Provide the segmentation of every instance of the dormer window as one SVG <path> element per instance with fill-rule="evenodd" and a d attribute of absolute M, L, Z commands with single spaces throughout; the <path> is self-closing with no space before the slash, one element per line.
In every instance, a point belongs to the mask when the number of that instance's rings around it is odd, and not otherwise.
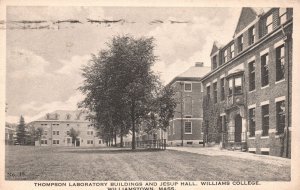
<path fill-rule="evenodd" d="M 225 64 L 228 60 L 227 50 L 226 48 L 223 54 L 223 58 Z"/>
<path fill-rule="evenodd" d="M 70 120 L 71 116 L 72 115 L 68 114 L 66 116 L 66 120 Z"/>
<path fill-rule="evenodd" d="M 270 15 L 266 18 L 266 25 L 265 26 L 266 34 L 270 33 L 273 29 L 273 19 L 272 14 Z"/>
<path fill-rule="evenodd" d="M 287 18 L 287 8 L 279 8 L 279 24 L 282 24 L 286 22 Z"/>
<path fill-rule="evenodd" d="M 238 52 L 244 51 L 243 50 L 243 35 L 242 35 L 238 37 Z"/>
<path fill-rule="evenodd" d="M 234 45 L 233 43 L 230 47 L 230 59 L 234 57 Z"/>
<path fill-rule="evenodd" d="M 255 39 L 255 28 L 253 25 L 249 30 L 249 45 L 252 45 L 254 43 Z"/>
<path fill-rule="evenodd" d="M 215 55 L 214 57 L 213 55 L 212 61 L 212 65 L 213 67 L 211 68 L 216 69 L 217 67 L 217 55 Z"/>

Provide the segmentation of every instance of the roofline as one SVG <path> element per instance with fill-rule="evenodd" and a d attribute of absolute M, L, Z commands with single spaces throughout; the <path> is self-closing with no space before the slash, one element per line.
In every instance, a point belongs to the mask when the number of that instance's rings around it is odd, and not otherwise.
<path fill-rule="evenodd" d="M 243 56 L 250 51 L 251 51 L 256 48 L 262 43 L 271 37 L 276 34 L 280 31 L 281 31 L 281 27 L 278 27 L 270 33 L 266 35 L 262 38 L 260 39 L 253 45 L 249 47 L 241 53 L 236 56 L 226 63 L 221 65 L 221 66 L 205 75 L 201 78 L 201 82 L 205 80 L 212 75 L 218 72 L 224 68 L 225 67 L 231 64 L 241 57 Z M 293 22 L 293 18 L 291 18 L 283 27 L 285 28 L 289 26 Z M 263 14 L 266 14 L 273 9 L 273 8 L 271 9 L 265 13 Z"/>
<path fill-rule="evenodd" d="M 176 82 L 177 81 L 194 81 L 198 82 L 201 81 L 202 77 L 176 77 L 172 79 L 171 82 L 168 83 L 168 85 L 170 85 Z"/>

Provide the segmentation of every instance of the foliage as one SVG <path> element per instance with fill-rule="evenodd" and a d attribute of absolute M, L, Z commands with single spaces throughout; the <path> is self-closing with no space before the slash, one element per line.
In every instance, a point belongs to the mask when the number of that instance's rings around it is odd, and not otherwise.
<path fill-rule="evenodd" d="M 17 134 L 16 132 L 17 138 L 17 140 L 16 138 L 18 144 L 23 145 L 27 144 L 26 143 L 26 137 L 25 122 L 23 116 L 20 116 L 20 119 L 19 124 L 17 128 Z"/>
<path fill-rule="evenodd" d="M 203 112 L 204 128 L 204 134 L 205 138 L 204 138 L 206 142 L 215 142 L 220 140 L 219 138 L 221 134 L 218 128 L 220 120 L 219 118 L 220 114 L 220 109 L 218 104 L 214 104 L 210 98 L 206 96 L 204 96 L 203 99 L 203 110 L 206 110 Z"/>
<path fill-rule="evenodd" d="M 72 139 L 72 145 L 73 143 L 75 147 L 75 142 L 80 133 L 80 132 L 76 130 L 73 128 L 70 129 L 70 134 L 69 135 Z"/>
<path fill-rule="evenodd" d="M 78 106 L 87 108 L 96 113 L 96 117 L 97 125 L 100 129 L 103 137 L 106 141 L 110 141 L 118 135 L 122 138 L 125 134 L 132 133 L 132 149 L 135 149 L 135 134 L 140 124 L 148 118 L 151 113 L 157 114 L 160 119 L 161 127 L 165 127 L 172 108 L 172 103 L 164 103 L 172 92 L 162 88 L 159 78 L 151 69 L 157 58 L 153 53 L 154 46 L 153 42 L 154 38 L 145 38 L 143 37 L 136 39 L 130 36 L 117 36 L 112 39 L 111 43 L 108 43 L 108 49 L 100 51 L 98 55 L 93 55 L 88 65 L 83 68 L 84 84 L 79 88 L 86 96 L 85 100 Z M 161 109 L 156 106 L 164 106 Z"/>

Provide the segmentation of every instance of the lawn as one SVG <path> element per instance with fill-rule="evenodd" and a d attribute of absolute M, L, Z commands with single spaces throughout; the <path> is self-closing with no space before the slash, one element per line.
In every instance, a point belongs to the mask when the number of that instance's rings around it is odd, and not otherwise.
<path fill-rule="evenodd" d="M 152 181 L 183 180 L 191 180 L 195 181 L 204 180 L 248 180 L 271 181 L 290 181 L 290 167 L 263 163 L 259 161 L 254 161 L 241 159 L 228 156 L 209 156 L 172 150 L 160 151 L 154 151 L 140 150 L 134 152 L 130 150 L 102 148 L 66 148 L 7 146 L 6 147 L 6 157 L 5 162 L 6 166 L 6 180 L 62 180 L 66 181 L 71 180 L 92 181 L 120 181 Z"/>

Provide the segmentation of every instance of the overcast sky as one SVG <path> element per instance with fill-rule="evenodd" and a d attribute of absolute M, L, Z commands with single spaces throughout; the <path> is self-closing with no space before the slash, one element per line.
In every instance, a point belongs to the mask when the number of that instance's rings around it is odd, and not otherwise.
<path fill-rule="evenodd" d="M 25 116 L 25 122 L 31 121 L 49 112 L 61 109 L 76 109 L 78 101 L 83 100 L 83 95 L 77 89 L 82 81 L 80 68 L 87 63 L 91 56 L 107 46 L 105 44 L 115 35 L 130 34 L 137 37 L 142 36 L 154 36 L 156 45 L 155 54 L 160 58 L 152 69 L 160 73 L 163 81 L 167 83 L 174 77 L 187 69 L 197 61 L 202 61 L 205 65 L 210 66 L 210 59 L 209 55 L 214 41 L 218 41 L 222 44 L 226 44 L 232 37 L 242 8 L 132 8 L 126 7 L 122 8 L 112 7 L 8 7 L 7 12 L 7 21 L 28 20 L 45 20 L 49 22 L 65 19 L 79 19 L 82 24 L 59 24 L 60 29 L 55 28 L 45 29 L 7 29 L 7 54 L 6 99 L 8 106 L 6 117 L 7 122 L 18 122 L 20 115 Z M 124 19 L 126 22 L 108 25 L 88 23 L 86 19 Z M 187 21 L 189 23 L 173 24 L 169 21 Z M 164 23 L 150 23 L 155 20 L 160 20 Z M 23 27 L 19 23 L 16 27 Z"/>

